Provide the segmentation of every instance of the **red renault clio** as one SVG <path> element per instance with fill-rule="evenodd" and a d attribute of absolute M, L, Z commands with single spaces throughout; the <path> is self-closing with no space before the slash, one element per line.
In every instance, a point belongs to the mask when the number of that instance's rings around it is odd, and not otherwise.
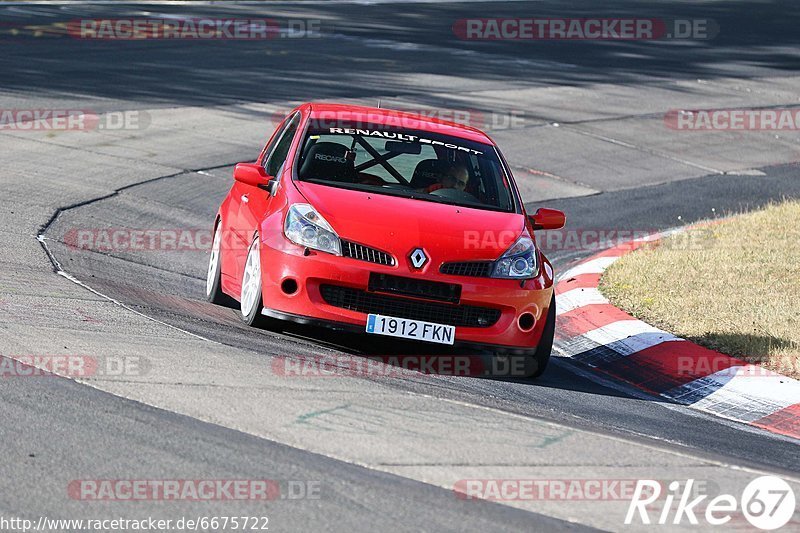
<path fill-rule="evenodd" d="M 562 228 L 566 219 L 561 211 L 542 209 L 528 216 L 508 166 L 491 138 L 477 129 L 413 114 L 360 106 L 307 103 L 293 110 L 277 129 L 255 163 L 239 163 L 234 170 L 234 183 L 217 214 L 207 277 L 207 299 L 220 304 L 230 297 L 238 301 L 241 318 L 249 325 L 268 325 L 273 320 L 291 321 L 377 335 L 491 351 L 497 355 L 525 357 L 529 375 L 540 376 L 549 361 L 555 325 L 554 274 L 550 263 L 537 247 L 533 230 Z"/>

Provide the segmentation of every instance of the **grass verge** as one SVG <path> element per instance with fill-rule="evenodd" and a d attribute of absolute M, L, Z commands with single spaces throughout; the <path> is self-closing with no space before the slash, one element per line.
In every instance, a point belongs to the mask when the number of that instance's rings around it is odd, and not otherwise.
<path fill-rule="evenodd" d="M 769 205 L 761 210 L 720 221 L 667 238 L 656 245 L 640 249 L 621 258 L 606 271 L 601 279 L 600 290 L 614 305 L 642 320 L 693 342 L 754 363 L 760 363 L 776 372 L 800 378 L 800 201 L 793 200 Z"/>

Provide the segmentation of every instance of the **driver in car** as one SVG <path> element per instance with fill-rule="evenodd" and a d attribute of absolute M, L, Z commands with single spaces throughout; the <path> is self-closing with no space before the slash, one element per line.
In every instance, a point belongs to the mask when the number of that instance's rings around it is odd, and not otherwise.
<path fill-rule="evenodd" d="M 469 175 L 467 168 L 459 163 L 449 168 L 447 172 L 440 178 L 440 182 L 431 185 L 425 189 L 426 194 L 437 190 L 447 188 L 464 191 L 468 183 Z"/>

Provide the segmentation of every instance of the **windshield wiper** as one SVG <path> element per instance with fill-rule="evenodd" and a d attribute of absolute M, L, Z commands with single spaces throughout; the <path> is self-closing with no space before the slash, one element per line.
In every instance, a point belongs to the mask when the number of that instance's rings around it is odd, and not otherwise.
<path fill-rule="evenodd" d="M 423 195 L 418 195 L 421 193 L 412 193 L 406 197 L 408 198 L 437 203 L 450 205 L 454 205 L 458 206 L 459 204 L 441 197 L 428 195 L 423 193 Z"/>

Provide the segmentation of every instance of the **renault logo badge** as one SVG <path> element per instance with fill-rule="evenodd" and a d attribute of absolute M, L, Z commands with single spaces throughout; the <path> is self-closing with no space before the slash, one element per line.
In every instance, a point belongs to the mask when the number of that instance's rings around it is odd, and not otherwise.
<path fill-rule="evenodd" d="M 428 257 L 422 248 L 415 248 L 409 255 L 409 259 L 411 264 L 414 268 L 419 269 L 423 267 L 428 261 Z"/>

